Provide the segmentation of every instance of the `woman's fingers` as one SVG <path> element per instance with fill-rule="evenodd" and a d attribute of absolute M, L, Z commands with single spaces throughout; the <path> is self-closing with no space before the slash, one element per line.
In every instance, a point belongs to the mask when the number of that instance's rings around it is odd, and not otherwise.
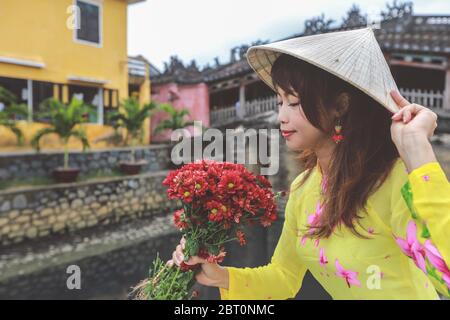
<path fill-rule="evenodd" d="M 398 90 L 392 90 L 391 93 L 391 95 L 393 99 L 400 108 L 402 108 L 410 104 L 400 93 Z"/>
<path fill-rule="evenodd" d="M 172 267 L 174 263 L 173 259 L 169 259 L 171 260 L 168 260 L 166 264 L 167 266 Z"/>
<path fill-rule="evenodd" d="M 414 116 L 419 113 L 422 109 L 426 109 L 425 107 L 415 104 L 411 104 L 404 107 L 392 116 L 391 119 L 396 120 L 401 120 L 405 123 L 409 122 L 413 117 Z"/>
<path fill-rule="evenodd" d="M 184 255 L 176 250 L 172 254 L 172 258 L 175 263 L 175 264 L 179 266 L 184 259 Z"/>
<path fill-rule="evenodd" d="M 410 121 L 412 117 L 412 114 L 410 110 L 408 109 L 407 108 L 404 112 L 403 118 L 403 122 L 406 123 Z"/>
<path fill-rule="evenodd" d="M 178 266 L 183 262 L 189 265 L 194 265 L 200 263 L 207 263 L 207 260 L 199 257 L 200 256 L 194 256 L 190 257 L 187 261 L 184 261 L 185 257 L 183 251 L 185 248 L 186 241 L 184 237 L 184 235 L 180 240 L 180 244 L 177 245 L 175 251 L 174 250 L 172 254 L 172 258 L 170 261 Z"/>

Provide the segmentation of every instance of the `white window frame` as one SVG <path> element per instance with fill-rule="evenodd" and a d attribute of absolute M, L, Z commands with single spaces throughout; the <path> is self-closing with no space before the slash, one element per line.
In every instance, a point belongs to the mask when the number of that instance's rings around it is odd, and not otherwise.
<path fill-rule="evenodd" d="M 93 46 L 98 48 L 102 48 L 103 46 L 103 0 L 73 0 L 73 5 L 76 6 L 78 1 L 97 6 L 99 10 L 99 43 L 89 41 L 80 39 L 77 38 L 77 31 L 76 27 L 73 31 L 73 40 L 75 43 L 88 45 Z M 75 14 L 75 25 L 79 25 L 79 20 L 78 22 L 79 16 Z"/>

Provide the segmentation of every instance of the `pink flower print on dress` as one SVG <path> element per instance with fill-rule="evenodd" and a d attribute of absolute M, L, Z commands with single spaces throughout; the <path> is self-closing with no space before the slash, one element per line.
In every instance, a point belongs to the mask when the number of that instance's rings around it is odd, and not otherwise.
<path fill-rule="evenodd" d="M 316 205 L 316 212 L 308 216 L 308 224 L 312 226 L 314 226 L 318 224 L 320 217 L 323 211 L 323 208 L 321 203 L 320 200 L 319 200 Z"/>
<path fill-rule="evenodd" d="M 316 207 L 316 211 L 308 216 L 307 222 L 309 226 L 315 226 L 319 223 L 320 216 L 323 210 L 322 203 L 321 205 L 320 200 L 318 200 Z M 310 236 L 313 232 L 313 230 L 314 229 L 310 228 L 307 233 L 307 235 L 305 235 L 301 238 L 301 242 L 299 243 L 303 246 L 305 244 L 309 234 Z M 317 247 L 319 244 L 319 239 L 315 240 L 314 245 Z"/>
<path fill-rule="evenodd" d="M 301 239 L 300 245 L 301 244 L 303 247 L 305 245 L 307 238 L 307 237 L 305 234 Z"/>
<path fill-rule="evenodd" d="M 450 270 L 447 265 L 445 261 L 441 255 L 438 250 L 432 243 L 430 240 L 426 240 L 424 244 L 425 252 L 426 256 L 431 264 L 439 271 L 443 274 L 443 279 L 446 283 L 448 288 L 449 287 L 450 289 Z"/>
<path fill-rule="evenodd" d="M 416 265 L 425 273 L 427 273 L 426 269 L 425 256 L 425 249 L 418 240 L 416 235 L 417 227 L 414 221 L 409 221 L 407 229 L 407 238 L 403 239 L 399 237 L 395 237 L 397 243 L 401 249 L 408 257 L 412 258 Z"/>
<path fill-rule="evenodd" d="M 324 267 L 325 267 L 328 262 L 328 260 L 325 254 L 325 249 L 323 248 L 320 249 L 319 257 L 319 261 L 321 266 Z"/>
<path fill-rule="evenodd" d="M 347 270 L 345 270 L 339 262 L 339 261 L 336 257 L 335 264 L 337 271 L 335 274 L 339 277 L 342 277 L 346 282 L 349 288 L 350 288 L 352 284 L 356 286 L 361 287 L 360 281 L 357 278 L 357 277 L 359 273 L 355 271 Z"/>
<path fill-rule="evenodd" d="M 300 243 L 303 247 L 304 246 L 308 238 L 307 234 L 306 236 L 305 234 L 301 239 Z M 317 247 L 319 246 L 320 240 L 321 239 L 316 239 L 314 242 L 314 246 Z"/>
<path fill-rule="evenodd" d="M 446 264 L 446 263 L 436 247 L 434 246 L 430 240 L 426 240 L 424 244 L 424 245 L 426 256 L 432 265 L 438 270 L 443 273 L 450 273 L 450 271 Z"/>
<path fill-rule="evenodd" d="M 423 181 L 428 182 L 430 179 L 429 175 L 423 175 L 422 178 Z"/>

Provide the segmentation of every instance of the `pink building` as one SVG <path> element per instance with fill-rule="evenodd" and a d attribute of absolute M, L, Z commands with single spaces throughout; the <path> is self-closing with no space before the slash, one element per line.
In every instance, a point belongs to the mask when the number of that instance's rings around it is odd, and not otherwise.
<path fill-rule="evenodd" d="M 175 57 L 171 57 L 170 65 L 166 66 L 165 72 L 151 76 L 151 91 L 152 101 L 159 103 L 169 103 L 179 110 L 185 108 L 189 110 L 190 115 L 185 118 L 186 120 L 201 121 L 203 126 L 208 127 L 210 123 L 209 96 L 208 87 L 194 62 L 192 62 L 190 66 L 186 67 Z M 151 123 L 151 142 L 160 142 L 170 140 L 171 130 L 158 134 L 154 134 L 153 132 L 159 122 L 169 117 L 168 115 L 162 112 L 158 112 L 152 116 Z M 197 135 L 199 131 L 192 126 L 188 127 L 188 129 L 192 135 Z"/>

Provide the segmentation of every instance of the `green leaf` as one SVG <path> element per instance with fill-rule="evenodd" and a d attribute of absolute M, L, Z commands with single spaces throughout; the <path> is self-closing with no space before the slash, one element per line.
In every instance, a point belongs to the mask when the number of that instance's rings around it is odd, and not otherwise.
<path fill-rule="evenodd" d="M 9 105 L 14 103 L 18 100 L 17 99 L 13 93 L 12 93 L 8 90 L 0 86 L 0 102 L 4 103 L 5 105 Z"/>
<path fill-rule="evenodd" d="M 401 193 L 404 200 L 405 201 L 410 213 L 412 217 L 412 218 L 416 220 L 418 217 L 413 205 L 413 195 L 411 189 L 410 183 L 409 181 L 405 183 L 401 189 Z"/>
<path fill-rule="evenodd" d="M 199 246 L 198 242 L 195 239 L 190 241 L 188 237 L 185 248 L 186 248 L 186 252 L 190 258 L 191 257 L 197 255 L 199 251 Z"/>
<path fill-rule="evenodd" d="M 19 145 L 23 145 L 24 141 L 24 137 L 22 131 L 18 128 L 16 126 L 12 126 L 8 128 L 16 135 L 16 136 Z"/>
<path fill-rule="evenodd" d="M 56 133 L 56 132 L 55 128 L 49 127 L 51 128 L 45 128 L 38 130 L 31 140 L 31 144 L 34 149 L 38 152 L 40 151 L 40 147 L 39 142 L 42 137 L 49 134 Z"/>
<path fill-rule="evenodd" d="M 77 129 L 79 130 L 74 130 L 70 132 L 70 136 L 72 136 L 79 139 L 82 142 L 83 150 L 84 151 L 89 148 L 90 148 L 89 142 L 85 132 L 81 129 Z"/>
<path fill-rule="evenodd" d="M 209 245 L 208 247 L 207 245 L 207 249 L 209 253 L 214 255 L 218 255 L 220 251 L 220 248 L 216 245 Z"/>
<path fill-rule="evenodd" d="M 428 238 L 427 239 L 431 237 L 429 230 L 426 225 L 427 224 L 422 224 L 422 232 L 421 236 L 424 238 Z"/>

